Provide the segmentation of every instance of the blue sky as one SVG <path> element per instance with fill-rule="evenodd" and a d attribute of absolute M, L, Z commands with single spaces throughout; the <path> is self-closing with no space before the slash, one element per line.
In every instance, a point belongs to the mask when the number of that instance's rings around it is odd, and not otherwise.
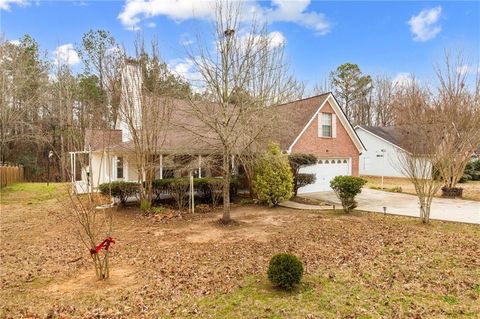
<path fill-rule="evenodd" d="M 480 59 L 480 2 L 447 2 L 443 1 L 413 2 L 372 1 L 368 2 L 326 1 L 297 1 L 276 0 L 260 2 L 250 1 L 245 5 L 270 21 L 269 30 L 286 42 L 287 59 L 298 78 L 305 81 L 312 87 L 315 82 L 324 80 L 330 71 L 345 62 L 357 63 L 366 74 L 384 74 L 399 78 L 413 72 L 421 81 L 434 81 L 433 64 L 441 60 L 445 49 L 461 49 L 467 58 L 464 70 L 471 73 L 478 68 L 477 64 Z M 211 22 L 211 3 L 204 1 L 179 0 L 176 4 L 169 0 L 93 1 L 54 1 L 0 0 L 0 27 L 7 40 L 14 41 L 26 33 L 33 36 L 50 55 L 60 46 L 74 68 L 78 70 L 80 67 L 70 48 L 79 44 L 83 33 L 90 29 L 107 29 L 128 49 L 132 45 L 136 32 L 143 32 L 145 39 L 158 38 L 163 57 L 179 73 L 190 76 L 183 43 L 193 41 L 198 32 L 208 33 Z"/>

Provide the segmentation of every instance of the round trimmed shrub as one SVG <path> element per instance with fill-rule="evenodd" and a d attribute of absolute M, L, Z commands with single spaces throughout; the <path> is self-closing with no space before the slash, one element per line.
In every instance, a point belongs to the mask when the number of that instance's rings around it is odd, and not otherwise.
<path fill-rule="evenodd" d="M 360 194 L 363 186 L 368 182 L 364 179 L 359 177 L 351 176 L 336 176 L 330 183 L 330 187 L 333 189 L 337 196 L 340 200 L 344 210 L 347 213 L 358 206 L 355 200 L 356 195 Z"/>
<path fill-rule="evenodd" d="M 273 256 L 270 261 L 268 272 L 268 277 L 274 286 L 278 287 L 285 290 L 290 290 L 296 285 L 300 283 L 304 271 L 302 263 L 296 256 L 291 254 L 285 253 L 281 253 Z"/>

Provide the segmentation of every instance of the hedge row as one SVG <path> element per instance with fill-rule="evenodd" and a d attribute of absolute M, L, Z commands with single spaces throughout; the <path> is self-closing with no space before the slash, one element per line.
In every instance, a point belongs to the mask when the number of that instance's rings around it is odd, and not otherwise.
<path fill-rule="evenodd" d="M 160 179 L 152 181 L 153 191 L 157 201 L 160 199 L 161 195 L 171 195 L 177 202 L 188 194 L 190 182 L 188 178 L 170 178 L 166 179 Z M 101 184 L 99 187 L 100 193 L 107 195 L 111 195 L 119 200 L 121 204 L 125 204 L 128 198 L 138 194 L 139 184 L 135 182 L 115 181 L 114 182 Z M 198 195 L 206 201 L 211 202 L 215 200 L 215 199 L 211 191 L 220 189 L 223 182 L 222 178 L 194 178 L 193 180 L 194 188 Z M 235 177 L 232 177 L 230 181 L 230 192 L 231 196 L 236 196 L 238 189 L 239 180 Z"/>
<path fill-rule="evenodd" d="M 463 177 L 461 178 L 459 182 L 463 183 L 469 180 L 480 180 L 480 160 L 476 160 L 469 162 L 466 166 Z"/>

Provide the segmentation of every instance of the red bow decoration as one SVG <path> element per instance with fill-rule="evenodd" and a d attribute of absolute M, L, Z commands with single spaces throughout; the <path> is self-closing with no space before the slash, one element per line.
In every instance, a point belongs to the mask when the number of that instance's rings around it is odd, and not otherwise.
<path fill-rule="evenodd" d="M 90 253 L 93 255 L 94 254 L 96 254 L 103 248 L 108 251 L 110 244 L 114 244 L 115 242 L 112 237 L 108 237 L 102 242 L 94 248 L 90 249 Z"/>

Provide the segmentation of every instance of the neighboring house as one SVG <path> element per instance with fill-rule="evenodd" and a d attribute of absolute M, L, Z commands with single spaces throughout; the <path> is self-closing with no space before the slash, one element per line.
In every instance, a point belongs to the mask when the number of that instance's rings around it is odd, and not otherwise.
<path fill-rule="evenodd" d="M 318 164 L 300 169 L 302 173 L 312 173 L 316 175 L 316 183 L 298 189 L 300 193 L 304 193 L 330 190 L 329 182 L 337 175 L 359 175 L 359 156 L 365 149 L 360 139 L 342 111 L 332 93 L 327 93 L 321 95 L 271 107 L 272 113 L 273 128 L 269 136 L 270 141 L 278 142 L 283 150 L 289 153 L 309 153 L 318 156 Z M 122 130 L 112 130 L 108 131 L 89 131 L 86 135 L 86 151 L 72 153 L 72 182 L 74 179 L 77 192 L 93 191 L 102 183 L 117 180 L 140 181 L 136 167 L 132 141 L 128 140 L 128 134 L 122 134 Z M 211 154 L 218 152 L 218 148 L 199 139 L 196 135 L 180 128 L 187 124 L 202 127 L 196 120 L 188 116 L 189 103 L 179 100 L 174 100 L 174 112 L 172 119 L 173 123 L 166 132 L 161 145 L 161 154 L 155 154 L 158 163 L 157 178 L 162 178 L 187 176 L 191 170 L 198 177 L 221 176 L 220 165 L 215 165 L 210 158 L 207 166 L 204 160 Z M 231 163 L 234 173 L 241 172 L 233 156 Z M 84 157 L 84 161 L 78 161 L 80 157 Z"/>
<path fill-rule="evenodd" d="M 407 149 L 404 142 L 405 138 L 400 130 L 396 127 L 380 127 L 359 125 L 355 127 L 356 132 L 364 144 L 366 149 L 360 157 L 360 165 L 359 169 L 360 175 L 369 176 L 407 177 L 402 172 L 401 157 L 410 154 Z"/>

